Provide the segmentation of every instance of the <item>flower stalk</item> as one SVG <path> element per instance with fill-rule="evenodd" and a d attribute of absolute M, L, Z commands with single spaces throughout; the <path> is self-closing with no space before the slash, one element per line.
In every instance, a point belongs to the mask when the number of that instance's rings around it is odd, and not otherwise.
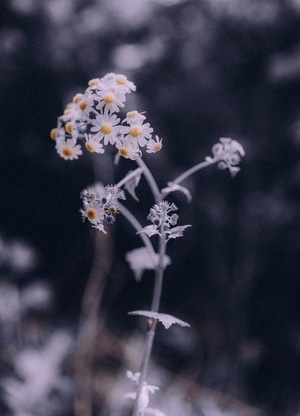
<path fill-rule="evenodd" d="M 135 392 L 129 393 L 125 396 L 134 400 L 133 416 L 143 416 L 148 411 L 149 393 L 154 393 L 159 387 L 147 384 L 147 374 L 157 325 L 160 321 L 167 330 L 173 324 L 188 326 L 190 325 L 171 315 L 159 313 L 164 275 L 164 271 L 170 260 L 166 254 L 167 242 L 182 236 L 184 232 L 191 225 L 177 225 L 178 218 L 176 205 L 163 199 L 172 192 L 181 191 L 186 195 L 188 202 L 192 201 L 190 191 L 180 184 L 193 174 L 209 166 L 217 163 L 220 169 L 228 169 L 232 177 L 240 170 L 238 165 L 245 153 L 241 145 L 230 138 L 221 138 L 212 148 L 213 157 L 207 156 L 204 160 L 184 172 L 160 190 L 151 171 L 142 158 L 143 150 L 153 155 L 162 149 L 162 140 L 157 136 L 152 139 L 153 128 L 146 121 L 145 113 L 134 110 L 128 112 L 121 122 L 119 111 L 124 108 L 127 94 L 136 90 L 136 86 L 122 74 L 109 73 L 102 78 L 91 79 L 85 92 L 75 95 L 72 102 L 67 105 L 65 111 L 57 120 L 57 125 L 50 133 L 50 138 L 54 140 L 57 153 L 65 160 L 77 160 L 83 153 L 83 148 L 92 153 L 103 154 L 108 147 L 115 149 L 115 165 L 123 158 L 135 161 L 138 167 L 129 173 L 115 185 L 104 185 L 97 183 L 81 192 L 83 206 L 80 211 L 83 220 L 88 220 L 94 228 L 106 234 L 106 226 L 114 222 L 118 213 L 122 214 L 132 226 L 143 242 L 143 247 L 127 253 L 126 258 L 137 280 L 141 279 L 144 269 L 155 270 L 155 277 L 150 311 L 135 311 L 130 314 L 149 317 L 140 372 L 135 374 L 129 371 L 129 377 L 137 387 Z M 147 217 L 151 224 L 143 227 L 134 215 L 120 202 L 126 199 L 125 190 L 137 201 L 139 201 L 135 191 L 143 174 L 147 182 L 155 202 Z M 154 235 L 158 235 L 158 252 L 156 253 L 150 239 Z M 150 414 L 163 414 L 159 411 L 155 412 Z"/>

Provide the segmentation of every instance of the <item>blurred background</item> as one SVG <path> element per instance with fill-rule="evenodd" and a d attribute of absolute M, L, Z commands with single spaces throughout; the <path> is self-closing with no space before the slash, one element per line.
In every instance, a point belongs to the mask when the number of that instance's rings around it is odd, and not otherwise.
<path fill-rule="evenodd" d="M 80 219 L 80 191 L 97 180 L 114 184 L 135 164 L 123 160 L 117 168 L 112 165 L 112 154 L 94 159 L 85 153 L 78 161 L 66 162 L 57 155 L 49 133 L 65 106 L 76 93 L 85 90 L 89 79 L 103 76 L 108 72 L 123 73 L 137 85 L 137 92 L 128 98 L 130 108 L 145 112 L 156 134 L 163 138 L 163 151 L 144 157 L 161 187 L 189 167 L 206 158 L 219 137 L 231 137 L 242 144 L 246 152 L 239 174 L 234 178 L 214 166 L 198 173 L 185 182 L 193 197 L 190 205 L 182 195 L 172 194 L 173 201 L 179 206 L 180 224 L 193 224 L 183 238 L 170 243 L 169 252 L 173 262 L 166 270 L 161 309 L 190 323 L 191 329 L 173 327 L 168 331 L 158 330 L 152 358 L 150 381 L 161 386 L 160 394 L 154 397 L 162 411 L 171 416 L 265 415 L 295 416 L 300 414 L 300 304 L 299 300 L 300 240 L 299 203 L 300 179 L 300 0 L 2 0 L 0 7 L 0 192 L 0 414 L 18 416 L 52 416 L 130 415 L 129 403 L 121 395 L 132 388 L 125 375 L 126 370 L 139 371 L 146 322 L 127 315 L 128 310 L 149 309 L 153 280 L 151 272 L 146 272 L 142 281 L 137 284 L 125 260 L 126 252 L 141 245 L 137 236 L 121 215 L 105 237 Z M 140 204 L 129 197 L 126 203 L 145 226 L 147 213 L 153 202 L 144 182 L 137 190 Z"/>

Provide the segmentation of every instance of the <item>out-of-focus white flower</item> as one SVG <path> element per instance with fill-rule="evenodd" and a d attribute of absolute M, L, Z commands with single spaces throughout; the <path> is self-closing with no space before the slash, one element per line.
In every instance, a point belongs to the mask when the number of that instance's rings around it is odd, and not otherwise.
<path fill-rule="evenodd" d="M 20 296 L 20 301 L 22 310 L 25 311 L 29 309 L 40 310 L 46 310 L 50 308 L 53 303 L 54 295 L 51 287 L 46 282 L 42 281 L 37 281 L 22 289 Z"/>
<path fill-rule="evenodd" d="M 136 281 L 140 281 L 143 274 L 145 270 L 155 270 L 158 265 L 159 261 L 159 255 L 155 253 L 150 253 L 146 247 L 141 247 L 127 252 L 125 258 L 134 274 Z M 169 256 L 165 255 L 164 258 L 164 268 L 171 264 L 171 260 Z"/>
<path fill-rule="evenodd" d="M 62 363 L 69 351 L 73 341 L 69 333 L 62 330 L 57 330 L 50 338 L 47 344 L 42 349 L 26 349 L 19 353 L 15 360 L 15 371 L 19 375 L 20 379 L 7 378 L 2 380 L 1 386 L 3 387 L 5 400 L 14 414 L 33 415 L 39 408 L 39 414 L 58 414 L 59 410 L 63 404 L 59 400 L 59 394 L 57 402 L 51 393 L 55 390 L 63 396 L 71 392 L 71 385 L 69 379 L 62 374 Z"/>

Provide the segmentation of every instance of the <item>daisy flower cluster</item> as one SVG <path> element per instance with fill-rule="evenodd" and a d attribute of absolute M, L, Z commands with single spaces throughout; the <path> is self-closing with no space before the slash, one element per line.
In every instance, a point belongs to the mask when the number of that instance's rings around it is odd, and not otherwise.
<path fill-rule="evenodd" d="M 125 107 L 126 95 L 136 90 L 136 86 L 122 74 L 108 73 L 104 77 L 90 80 L 84 93 L 79 93 L 74 96 L 72 102 L 67 105 L 65 111 L 57 120 L 57 127 L 51 130 L 50 136 L 56 143 L 56 149 L 59 155 L 66 160 L 75 160 L 82 154 L 82 146 L 92 153 L 104 154 L 106 145 L 111 145 L 115 147 L 118 155 L 128 159 L 135 160 L 142 155 L 141 148 L 146 148 L 147 153 L 157 153 L 162 147 L 162 141 L 158 136 L 152 137 L 153 129 L 146 120 L 145 114 L 135 110 L 127 112 L 125 118 L 121 121 L 117 114 Z"/>
<path fill-rule="evenodd" d="M 116 214 L 119 212 L 118 205 L 118 199 L 125 200 L 125 195 L 123 190 L 114 185 L 109 185 L 105 187 L 101 183 L 97 183 L 91 187 L 86 189 L 81 192 L 81 197 L 83 201 L 83 207 L 80 211 L 82 216 L 83 221 L 87 219 L 91 223 L 93 227 L 105 233 L 104 224 L 110 224 L 114 222 Z"/>

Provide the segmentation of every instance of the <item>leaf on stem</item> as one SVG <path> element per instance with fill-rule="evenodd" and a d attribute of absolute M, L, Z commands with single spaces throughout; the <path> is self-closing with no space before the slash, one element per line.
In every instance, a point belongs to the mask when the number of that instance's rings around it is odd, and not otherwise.
<path fill-rule="evenodd" d="M 136 281 L 140 281 L 144 271 L 147 270 L 155 270 L 159 263 L 159 254 L 152 253 L 145 247 L 141 247 L 127 252 L 125 258 L 134 274 Z M 165 255 L 163 264 L 165 268 L 166 267 L 171 264 L 171 260 L 169 256 Z"/>
<path fill-rule="evenodd" d="M 136 194 L 135 190 L 139 183 L 141 178 L 141 173 L 140 173 L 136 175 L 131 179 L 126 182 L 124 186 L 125 188 L 132 197 L 137 201 L 139 201 L 139 200 Z M 133 171 L 129 171 L 128 174 L 132 172 Z"/>
<path fill-rule="evenodd" d="M 150 237 L 157 234 L 157 235 L 161 235 L 161 234 L 156 226 L 152 225 L 147 225 L 149 226 L 146 226 L 141 230 L 137 232 L 137 234 L 141 233 L 145 233 L 146 234 Z"/>
<path fill-rule="evenodd" d="M 177 226 L 170 229 L 166 231 L 166 234 L 168 234 L 168 238 L 167 241 L 171 240 L 169 239 L 173 239 L 184 236 L 183 235 L 183 233 L 185 229 L 191 226 L 192 225 L 186 225 L 182 226 Z"/>
<path fill-rule="evenodd" d="M 171 315 L 167 314 L 150 311 L 140 310 L 136 310 L 138 311 L 134 311 L 127 313 L 130 315 L 138 315 L 159 320 L 163 325 L 166 329 L 169 329 L 172 324 L 177 324 L 183 327 L 190 327 L 190 325 L 186 322 L 179 319 Z"/>

